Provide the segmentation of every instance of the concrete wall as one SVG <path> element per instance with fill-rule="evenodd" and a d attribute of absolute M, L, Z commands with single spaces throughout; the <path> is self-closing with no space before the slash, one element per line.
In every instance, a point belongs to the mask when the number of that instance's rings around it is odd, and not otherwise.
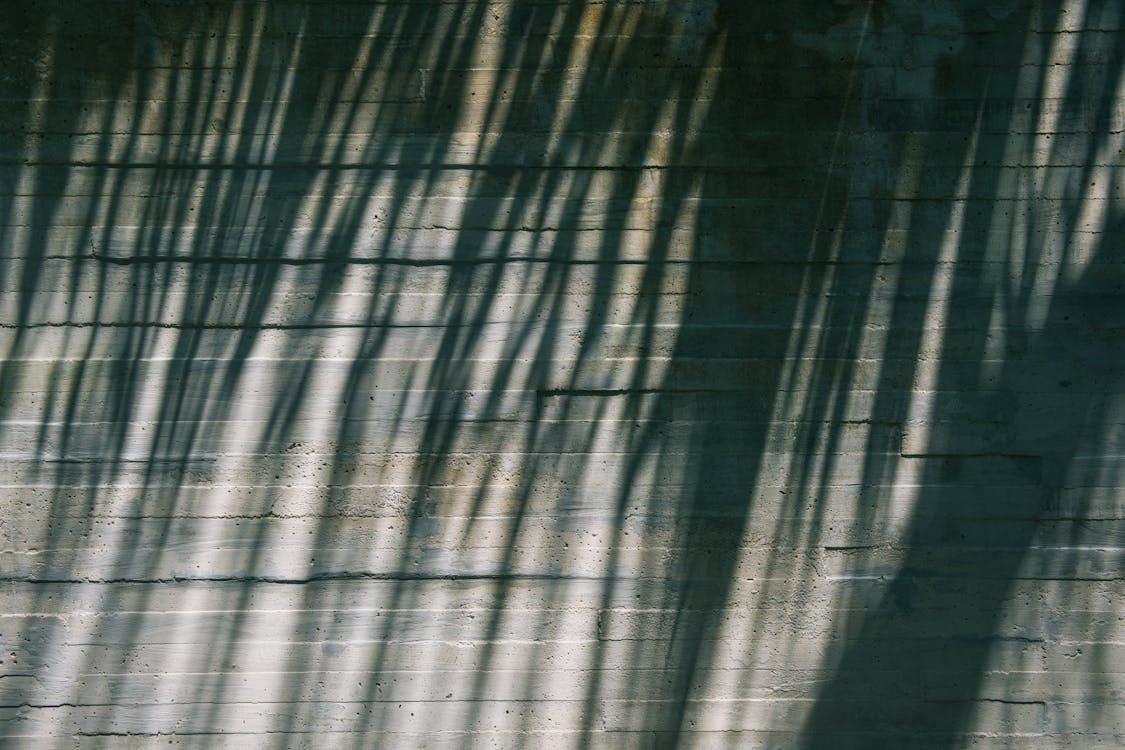
<path fill-rule="evenodd" d="M 58 0 L 5 4 L 0 33 L 0 741 L 5 747 L 392 748 L 1118 748 L 1125 742 L 1123 489 L 1125 24 L 1119 3 L 914 0 L 855 2 L 443 0 L 220 2 Z"/>

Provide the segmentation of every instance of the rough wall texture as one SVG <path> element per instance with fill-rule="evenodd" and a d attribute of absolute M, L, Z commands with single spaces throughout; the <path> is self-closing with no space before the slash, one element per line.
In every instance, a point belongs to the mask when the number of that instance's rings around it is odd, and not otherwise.
<path fill-rule="evenodd" d="M 395 748 L 1119 748 L 1125 741 L 1124 477 L 1125 240 L 1125 21 L 1120 3 L 915 0 L 852 2 L 445 0 L 218 2 L 7 1 L 0 25 L 0 738 L 4 747 Z"/>

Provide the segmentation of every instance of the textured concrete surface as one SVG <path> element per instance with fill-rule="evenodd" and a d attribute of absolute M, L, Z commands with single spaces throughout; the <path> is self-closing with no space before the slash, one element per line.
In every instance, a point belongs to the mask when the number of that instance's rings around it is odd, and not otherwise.
<path fill-rule="evenodd" d="M 1104 750 L 1125 746 L 1125 336 L 1125 12 L 1118 3 L 910 0 L 767 3 L 719 0 L 294 0 L 221 2 L 52 0 L 4 4 L 0 43 L 0 746 L 18 748 L 842 748 Z"/>

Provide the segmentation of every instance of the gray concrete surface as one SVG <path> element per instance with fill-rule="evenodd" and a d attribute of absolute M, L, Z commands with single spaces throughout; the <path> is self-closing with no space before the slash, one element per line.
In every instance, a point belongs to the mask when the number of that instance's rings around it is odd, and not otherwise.
<path fill-rule="evenodd" d="M 7 2 L 0 27 L 0 746 L 18 748 L 845 748 L 1103 750 L 1125 746 L 1125 400 L 1125 178 L 1125 12 L 1118 3 L 911 0 L 769 3 L 704 0 L 289 0 L 211 3 L 158 0 Z"/>

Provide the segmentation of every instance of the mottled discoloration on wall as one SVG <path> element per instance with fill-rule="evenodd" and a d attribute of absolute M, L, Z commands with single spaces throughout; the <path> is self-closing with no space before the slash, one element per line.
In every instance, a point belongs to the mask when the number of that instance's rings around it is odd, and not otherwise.
<path fill-rule="evenodd" d="M 197 3 L 61 0 L 13 8 L 0 22 L 0 739 L 11 747 L 363 747 L 1114 748 L 1122 745 L 1122 370 L 1122 18 L 1115 4 L 917 1 L 819 2 L 408 0 Z"/>

